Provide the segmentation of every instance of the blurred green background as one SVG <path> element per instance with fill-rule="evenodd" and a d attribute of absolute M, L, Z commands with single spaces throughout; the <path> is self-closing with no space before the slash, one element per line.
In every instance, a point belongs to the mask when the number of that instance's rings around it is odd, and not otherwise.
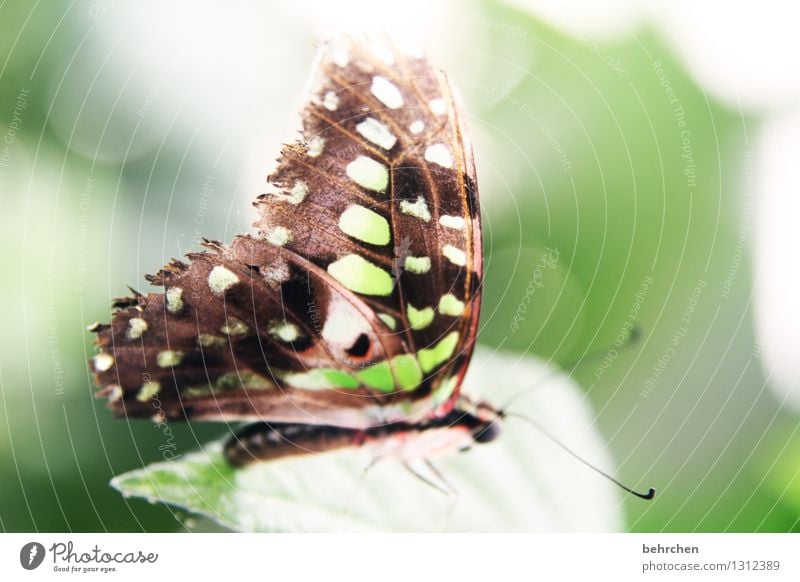
<path fill-rule="evenodd" d="M 655 503 L 626 500 L 627 524 L 631 531 L 800 531 L 797 420 L 773 398 L 763 377 L 751 313 L 752 132 L 760 120 L 716 103 L 692 78 L 657 30 L 646 25 L 610 41 L 563 34 L 524 12 L 499 2 L 463 2 L 431 44 L 435 58 L 462 90 L 473 131 L 484 214 L 487 271 L 480 343 L 534 354 L 567 365 L 587 353 L 612 346 L 634 320 L 642 324 L 642 340 L 633 347 L 585 361 L 573 374 L 596 408 L 596 421 L 618 462 L 618 475 L 626 482 L 659 487 Z M 7 531 L 169 531 L 185 529 L 185 514 L 122 497 L 107 485 L 113 475 L 161 459 L 165 436 L 148 421 L 115 421 L 95 398 L 85 362 L 94 352 L 86 325 L 109 317 L 109 298 L 126 293 L 126 284 L 146 290 L 143 275 L 196 246 L 200 237 L 228 240 L 255 218 L 248 202 L 260 191 L 282 141 L 291 141 L 305 82 L 323 23 L 310 11 L 280 3 L 238 13 L 221 8 L 136 4 L 136 9 L 111 2 L 35 3 L 13 1 L 0 4 L 0 203 L 0 270 L 3 274 L 0 351 L 0 529 Z M 225 433 L 219 425 L 172 426 L 178 453 Z M 519 305 L 534 287 L 530 308 L 520 314 Z M 558 255 L 556 264 L 541 266 L 543 254 Z"/>

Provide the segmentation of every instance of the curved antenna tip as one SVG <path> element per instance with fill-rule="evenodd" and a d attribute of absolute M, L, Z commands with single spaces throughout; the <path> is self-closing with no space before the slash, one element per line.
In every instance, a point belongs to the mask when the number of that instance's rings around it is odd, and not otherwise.
<path fill-rule="evenodd" d="M 654 487 L 650 487 L 648 492 L 647 494 L 643 494 L 635 492 L 631 492 L 633 493 L 637 496 L 643 499 L 647 500 L 651 500 L 655 497 L 656 493 L 656 489 Z"/>
<path fill-rule="evenodd" d="M 580 462 L 604 477 L 625 491 L 639 498 L 646 500 L 650 500 L 654 498 L 656 494 L 656 488 L 650 487 L 647 493 L 640 493 L 627 486 L 607 473 L 598 468 L 583 458 L 554 437 L 537 422 L 533 419 L 517 413 L 500 410 L 498 413 L 501 418 L 516 418 L 524 421 L 531 425 L 538 430 L 546 437 Z"/>

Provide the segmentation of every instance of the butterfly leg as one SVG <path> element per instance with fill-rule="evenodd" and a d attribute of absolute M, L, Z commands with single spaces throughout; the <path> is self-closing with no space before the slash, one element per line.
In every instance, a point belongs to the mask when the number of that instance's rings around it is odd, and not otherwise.
<path fill-rule="evenodd" d="M 459 495 L 458 490 L 453 486 L 450 483 L 444 476 L 442 472 L 437 468 L 435 464 L 428 459 L 425 459 L 425 463 L 432 473 L 434 474 L 449 488 L 451 501 L 447 510 L 442 516 L 440 520 L 440 525 L 443 529 L 446 523 L 454 513 L 457 506 Z"/>
<path fill-rule="evenodd" d="M 438 468 L 429 459 L 423 459 L 421 467 L 417 468 L 407 461 L 403 463 L 404 467 L 408 470 L 416 477 L 428 485 L 441 492 L 447 496 L 450 501 L 446 510 L 437 520 L 435 529 L 442 530 L 446 529 L 446 524 L 456 509 L 458 500 L 458 492 L 447 480 Z M 431 475 L 427 476 L 419 468 L 423 468 Z"/>
<path fill-rule="evenodd" d="M 451 496 L 458 497 L 458 492 L 450 483 L 444 476 L 442 472 L 429 459 L 425 459 L 424 462 L 426 466 L 446 487 Z"/>
<path fill-rule="evenodd" d="M 368 472 L 376 466 L 378 462 L 383 458 L 379 456 L 374 456 L 364 468 L 359 479 L 358 486 L 359 490 L 362 487 L 366 479 Z"/>
<path fill-rule="evenodd" d="M 364 489 L 368 473 L 369 473 L 383 457 L 378 456 L 374 456 L 364 468 L 361 473 L 349 501 L 344 509 L 344 515 L 348 517 L 354 516 L 357 502 L 361 497 L 360 493 Z"/>
<path fill-rule="evenodd" d="M 424 483 L 430 486 L 449 497 L 457 497 L 457 492 L 448 482 L 441 473 L 430 461 L 424 459 L 422 467 L 416 466 L 408 461 L 403 461 L 403 466 L 415 477 Z M 425 475 L 423 471 L 427 471 L 430 475 Z"/>

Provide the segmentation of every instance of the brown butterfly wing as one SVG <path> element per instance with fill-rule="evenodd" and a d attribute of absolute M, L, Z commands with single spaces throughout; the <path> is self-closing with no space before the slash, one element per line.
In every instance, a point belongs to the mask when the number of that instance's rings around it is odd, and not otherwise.
<path fill-rule="evenodd" d="M 121 300 L 110 324 L 96 327 L 101 352 L 92 362 L 101 391 L 117 414 L 162 418 L 252 419 L 359 426 L 440 413 L 452 407 L 474 342 L 478 319 L 481 264 L 480 229 L 474 169 L 464 126 L 446 79 L 423 59 L 401 54 L 386 44 L 376 53 L 373 42 L 344 39 L 324 49 L 311 102 L 303 112 L 303 140 L 284 149 L 276 172 L 269 178 L 277 191 L 258 197 L 258 237 L 237 236 L 229 247 L 209 242 L 210 251 L 189 255 L 189 263 L 173 262 L 150 280 L 166 290 Z"/>

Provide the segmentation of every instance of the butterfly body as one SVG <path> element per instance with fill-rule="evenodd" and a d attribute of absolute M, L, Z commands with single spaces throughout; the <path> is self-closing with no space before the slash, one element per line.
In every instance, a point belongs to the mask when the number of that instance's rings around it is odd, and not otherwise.
<path fill-rule="evenodd" d="M 386 446 L 402 458 L 407 443 L 448 429 L 459 446 L 498 418 L 484 411 L 476 416 L 460 398 L 460 389 L 477 335 L 482 269 L 481 225 L 474 162 L 463 113 L 446 77 L 419 55 L 404 53 L 384 40 L 345 38 L 335 40 L 323 48 L 309 103 L 304 110 L 301 140 L 283 148 L 277 169 L 267 178 L 275 189 L 256 198 L 256 234 L 236 236 L 229 245 L 206 240 L 206 251 L 188 254 L 188 262 L 174 261 L 147 279 L 165 290 L 117 300 L 111 324 L 94 326 L 101 352 L 91 362 L 100 390 L 118 416 L 172 419 L 262 422 L 227 449 L 232 463 L 290 454 L 288 448 L 269 439 L 294 435 L 301 448 L 320 450 L 367 443 Z"/>
<path fill-rule="evenodd" d="M 245 466 L 255 462 L 272 460 L 290 456 L 321 453 L 351 447 L 366 448 L 374 460 L 390 458 L 406 462 L 432 458 L 468 448 L 475 442 L 485 443 L 495 439 L 499 432 L 499 416 L 489 409 L 469 412 L 455 408 L 446 415 L 432 418 L 420 423 L 397 422 L 361 429 L 333 426 L 290 423 L 261 422 L 248 425 L 229 439 L 224 448 L 224 455 L 232 466 Z"/>

